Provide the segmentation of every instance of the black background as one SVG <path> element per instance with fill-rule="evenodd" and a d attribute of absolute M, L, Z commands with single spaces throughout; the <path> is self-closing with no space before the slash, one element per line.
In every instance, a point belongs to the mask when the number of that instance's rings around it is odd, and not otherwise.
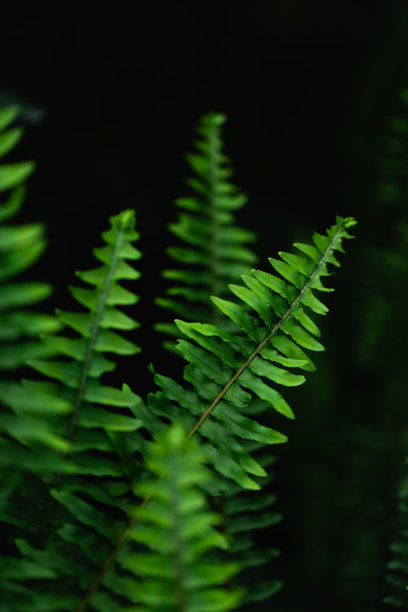
<path fill-rule="evenodd" d="M 141 292 L 145 297 L 159 283 L 167 237 L 166 226 L 175 216 L 171 201 L 186 192 L 183 181 L 187 171 L 183 156 L 189 149 L 198 116 L 212 109 L 229 115 L 225 138 L 236 169 L 236 181 L 250 197 L 250 205 L 241 213 L 240 222 L 259 233 L 258 251 L 261 261 L 302 233 L 324 228 L 334 221 L 335 214 L 360 216 L 369 197 L 361 178 L 372 170 L 361 155 L 355 165 L 354 148 L 369 147 L 366 124 L 376 120 L 400 81 L 403 62 L 404 13 L 397 2 L 330 1 L 260 1 L 246 2 L 154 2 L 78 3 L 13 1 L 3 3 L 0 27 L 1 80 L 4 102 L 18 95 L 29 105 L 45 110 L 42 120 L 31 126 L 17 154 L 36 159 L 39 169 L 31 181 L 30 205 L 23 212 L 27 219 L 46 220 L 50 247 L 41 268 L 55 278 L 57 302 L 64 295 L 66 282 L 74 269 L 86 267 L 86 258 L 107 223 L 107 217 L 127 207 L 136 208 L 144 258 Z M 151 316 L 151 303 L 145 298 L 139 308 L 144 321 Z"/>
<path fill-rule="evenodd" d="M 162 316 L 151 301 L 164 290 L 159 271 L 168 265 L 164 252 L 170 240 L 166 227 L 175 217 L 173 198 L 186 194 L 183 178 L 188 174 L 184 156 L 190 149 L 197 117 L 211 109 L 229 114 L 224 138 L 236 170 L 235 180 L 250 197 L 250 203 L 239 215 L 240 224 L 257 232 L 259 238 L 256 248 L 261 260 L 299 239 L 308 239 L 313 229 L 321 231 L 335 221 L 336 214 L 358 217 L 358 240 L 350 246 L 336 285 L 338 291 L 324 340 L 329 351 L 337 351 L 337 363 L 344 363 L 336 383 L 344 383 L 341 398 L 368 383 L 344 365 L 359 323 L 348 303 L 359 309 L 358 243 L 372 245 L 392 239 L 385 213 L 377 211 L 372 198 L 376 175 L 375 164 L 378 136 L 400 86 L 406 84 L 406 12 L 403 1 L 324 0 L 253 0 L 246 2 L 185 2 L 169 1 L 97 3 L 31 2 L 2 2 L 0 26 L 0 104 L 20 99 L 25 110 L 26 134 L 14 157 L 36 159 L 39 168 L 30 181 L 30 194 L 20 219 L 46 221 L 49 249 L 35 270 L 35 277 L 54 281 L 55 293 L 51 306 L 68 303 L 66 285 L 73 281 L 73 270 L 93 267 L 91 247 L 100 244 L 99 232 L 108 226 L 107 218 L 125 208 L 135 208 L 144 256 L 140 264 L 143 275 L 138 288 L 141 298 L 136 317 L 143 323 L 137 341 L 146 347 L 138 363 L 124 371 L 131 386 L 145 392 L 151 383 L 144 366 L 151 361 L 171 372 L 176 368 L 160 351 L 160 338 L 151 332 L 152 323 Z M 296 442 L 303 425 L 301 421 L 288 432 L 294 439 L 294 459 L 283 455 L 282 502 L 287 517 L 280 543 L 284 550 L 282 572 L 289 587 L 275 609 L 310 610 L 376 609 L 378 593 L 372 591 L 376 575 L 366 580 L 361 602 L 355 597 L 359 586 L 339 587 L 334 560 L 342 558 L 341 535 L 350 516 L 334 498 L 321 500 L 320 518 L 329 522 L 326 552 L 308 568 L 307 536 L 302 535 L 297 510 L 305 484 L 287 484 L 284 477 L 297 472 L 293 466 L 302 461 L 307 439 Z M 328 574 L 311 575 L 327 563 L 332 564 Z M 312 460 L 326 462 L 331 453 L 323 451 Z M 341 421 L 348 406 L 342 406 L 333 422 Z M 334 480 L 345 475 L 336 471 L 341 460 L 330 474 Z M 317 390 L 324 386 L 320 377 L 314 384 Z M 322 428 L 322 442 L 330 435 Z M 352 512 L 362 511 L 357 503 Z M 325 356 L 320 363 L 324 374 Z"/>

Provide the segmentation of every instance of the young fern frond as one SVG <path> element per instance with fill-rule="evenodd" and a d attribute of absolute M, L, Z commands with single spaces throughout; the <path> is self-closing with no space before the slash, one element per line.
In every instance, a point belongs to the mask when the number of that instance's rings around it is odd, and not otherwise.
<path fill-rule="evenodd" d="M 265 444 L 285 443 L 286 436 L 244 413 L 253 395 L 268 402 L 276 411 L 290 418 L 293 414 L 284 398 L 269 384 L 272 382 L 286 386 L 296 386 L 305 381 L 304 376 L 292 373 L 288 368 L 296 367 L 311 371 L 312 365 L 304 350 L 323 350 L 323 346 L 312 336 L 320 333 L 305 308 L 317 314 L 325 314 L 327 309 L 313 292 L 333 291 L 322 284 L 321 277 L 329 275 L 328 264 L 339 266 L 334 251 L 342 251 L 342 240 L 351 237 L 346 230 L 355 225 L 354 218 L 337 218 L 336 224 L 329 229 L 326 235 L 313 234 L 314 245 L 296 243 L 296 247 L 303 255 L 280 253 L 280 259 L 270 259 L 271 265 L 280 276 L 256 270 L 243 278 L 247 287 L 232 286 L 233 292 L 252 308 L 248 313 L 240 304 L 213 297 L 214 302 L 235 324 L 235 334 L 211 324 L 176 322 L 180 330 L 189 340 L 179 340 L 178 348 L 188 363 L 184 371 L 187 388 L 166 377 L 156 374 L 155 380 L 161 390 L 147 397 L 150 417 L 181 422 L 189 432 L 189 439 L 198 432 L 208 443 L 208 453 L 214 468 L 223 476 L 248 489 L 260 489 L 254 477 L 266 476 L 266 472 L 246 451 L 239 440 L 249 440 Z M 108 571 L 126 541 L 138 519 L 138 511 L 129 517 L 129 522 L 86 593 L 77 611 L 82 612 L 96 592 L 101 582 L 109 576 Z M 140 403 L 134 413 L 143 421 L 146 412 Z M 221 480 L 216 482 L 216 493 L 223 489 Z M 167 425 L 163 423 L 157 427 L 155 434 Z"/>
<path fill-rule="evenodd" d="M 218 113 L 208 113 L 201 118 L 198 129 L 199 139 L 195 144 L 198 151 L 186 157 L 194 176 L 187 181 L 194 195 L 177 199 L 175 204 L 186 212 L 179 214 L 177 221 L 169 226 L 170 231 L 180 240 L 182 246 L 172 246 L 167 249 L 168 254 L 177 264 L 178 268 L 164 271 L 162 275 L 172 283 L 166 291 L 166 297 L 156 299 L 157 303 L 185 320 L 219 323 L 220 311 L 214 306 L 209 305 L 209 296 L 225 297 L 228 293 L 228 283 L 235 281 L 255 263 L 257 258 L 245 244 L 254 241 L 254 234 L 235 225 L 234 212 L 246 204 L 247 199 L 229 179 L 233 172 L 229 164 L 229 159 L 223 152 L 222 127 L 226 120 L 226 116 Z M 178 337 L 179 332 L 173 323 L 160 323 L 155 328 L 174 337 Z M 172 344 L 168 342 L 167 347 L 172 348 Z"/>
<path fill-rule="evenodd" d="M 128 586 L 128 596 L 137 606 L 125 609 L 146 612 L 154 611 L 203 612 L 210 610 L 217 612 L 235 609 L 241 597 L 241 589 L 227 591 L 220 586 L 238 571 L 235 563 L 218 566 L 206 560 L 205 553 L 215 548 L 226 548 L 227 543 L 214 527 L 219 524 L 221 517 L 208 509 L 204 493 L 199 489 L 211 480 L 212 475 L 204 465 L 205 457 L 204 449 L 194 440 L 187 440 L 186 431 L 179 425 L 167 429 L 151 447 L 147 463 L 151 476 L 136 486 L 136 490 L 141 497 L 148 496 L 151 501 L 140 513 L 139 520 L 130 533 L 128 544 L 122 550 L 118 558 L 119 564 L 136 577 L 123 579 Z"/>

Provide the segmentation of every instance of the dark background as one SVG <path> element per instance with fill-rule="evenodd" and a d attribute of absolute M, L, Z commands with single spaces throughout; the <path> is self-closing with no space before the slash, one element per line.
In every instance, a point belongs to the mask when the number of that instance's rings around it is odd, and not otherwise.
<path fill-rule="evenodd" d="M 358 240 L 347 246 L 348 255 L 335 282 L 336 296 L 329 296 L 330 322 L 322 323 L 327 353 L 319 358 L 320 373 L 298 394 L 289 395 L 299 420 L 286 429 L 291 441 L 280 453 L 280 508 L 287 518 L 277 537 L 284 554 L 274 571 L 288 586 L 275 601 L 275 610 L 377 610 L 386 589 L 383 575 L 392 520 L 387 518 L 395 505 L 396 460 L 389 466 L 391 442 L 370 442 L 368 452 L 353 428 L 382 428 L 381 407 L 375 405 L 375 375 L 355 368 L 354 353 L 368 301 L 360 289 L 363 279 L 376 271 L 364 268 L 364 248 L 393 245 L 392 214 L 376 205 L 377 154 L 386 116 L 393 111 L 400 87 L 407 84 L 407 12 L 404 1 L 322 0 L 253 0 L 246 2 L 180 2 L 176 1 L 75 3 L 15 1 L 2 2 L 0 26 L 0 104 L 20 100 L 27 129 L 25 139 L 15 153 L 16 158 L 36 159 L 39 168 L 30 181 L 30 193 L 20 221 L 46 221 L 49 249 L 32 274 L 54 282 L 56 291 L 49 307 L 68 304 L 66 285 L 73 281 L 73 270 L 92 268 L 91 246 L 98 245 L 108 217 L 127 207 L 136 209 L 144 257 L 139 266 L 143 273 L 139 286 L 141 300 L 136 317 L 143 323 L 136 340 L 146 347 L 138 362 L 123 370 L 131 387 L 145 393 L 151 384 L 144 366 L 153 360 L 161 371 L 173 372 L 174 366 L 160 350 L 160 338 L 151 331 L 152 323 L 162 316 L 151 300 L 164 291 L 159 271 L 168 265 L 164 250 L 171 240 L 165 226 L 175 218 L 173 198 L 186 194 L 183 178 L 188 174 L 184 156 L 190 148 L 197 117 L 211 109 L 229 114 L 224 136 L 236 170 L 235 180 L 250 197 L 250 204 L 239 214 L 239 222 L 260 236 L 256 248 L 262 261 L 296 240 L 308 240 L 313 229 L 321 231 L 335 221 L 336 214 L 358 217 Z M 353 570 L 348 566 L 357 538 L 360 543 Z"/>
<path fill-rule="evenodd" d="M 370 197 L 364 181 L 372 170 L 372 142 L 386 106 L 405 77 L 404 19 L 403 2 L 324 1 L 182 2 L 132 2 L 101 3 L 23 2 L 3 2 L 0 26 L 1 84 L 0 104 L 20 98 L 26 106 L 26 121 L 32 124 L 16 156 L 26 156 L 38 161 L 38 171 L 31 181 L 30 205 L 23 212 L 27 219 L 47 220 L 49 252 L 41 267 L 55 278 L 57 301 L 65 295 L 65 284 L 74 269 L 86 267 L 86 259 L 110 215 L 130 206 L 136 209 L 145 257 L 140 291 L 144 295 L 160 282 L 164 248 L 168 243 L 167 224 L 175 217 L 172 200 L 186 192 L 183 181 L 187 171 L 184 156 L 190 148 L 197 117 L 211 109 L 229 114 L 225 138 L 237 172 L 236 181 L 250 197 L 250 205 L 242 213 L 239 221 L 259 234 L 257 249 L 261 260 L 287 245 L 294 237 L 327 227 L 337 214 L 358 216 L 363 223 Z M 151 304 L 146 295 L 139 309 L 144 321 L 151 316 Z M 370 152 L 369 159 L 364 159 L 365 148 Z"/>

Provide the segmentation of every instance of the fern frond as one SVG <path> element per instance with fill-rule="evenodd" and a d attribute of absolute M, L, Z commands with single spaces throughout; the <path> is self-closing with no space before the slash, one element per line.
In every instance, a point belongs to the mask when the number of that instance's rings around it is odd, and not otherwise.
<path fill-rule="evenodd" d="M 19 417 L 9 408 L 9 404 L 16 399 L 17 404 L 25 401 L 17 379 L 21 373 L 21 367 L 31 358 L 50 356 L 53 352 L 38 339 L 41 333 L 58 331 L 60 325 L 55 317 L 38 312 L 33 307 L 51 294 L 51 286 L 45 283 L 16 280 L 18 276 L 35 263 L 45 248 L 44 229 L 41 224 L 10 225 L 5 223 L 19 212 L 24 200 L 25 192 L 24 182 L 34 170 L 35 164 L 29 161 L 10 164 L 0 164 L 0 373 L 0 465 L 2 485 L 0 504 L 8 498 L 21 480 L 28 466 L 35 471 L 43 471 L 45 456 L 34 465 L 23 444 L 30 440 L 52 453 L 54 448 L 61 448 L 63 441 L 54 434 L 46 421 L 38 423 L 38 428 L 32 413 L 28 412 L 24 419 Z M 23 134 L 22 127 L 12 127 L 19 114 L 19 107 L 0 108 L 0 159 L 7 155 L 19 142 Z M 64 402 L 60 401 L 56 409 L 64 410 Z M 8 467 L 13 467 L 13 476 L 8 471 Z M 39 409 L 38 404 L 34 411 Z"/>
<path fill-rule="evenodd" d="M 287 437 L 275 430 L 259 423 L 245 414 L 245 409 L 252 396 L 268 402 L 276 411 L 289 418 L 293 418 L 293 413 L 282 396 L 270 383 L 290 387 L 302 384 L 306 380 L 303 375 L 292 372 L 289 368 L 311 370 L 315 368 L 304 350 L 322 351 L 324 347 L 316 338 L 320 331 L 305 310 L 322 315 L 328 310 L 313 292 L 333 291 L 322 284 L 321 278 L 329 275 L 327 264 L 339 265 L 333 252 L 342 250 L 342 239 L 351 237 L 346 230 L 356 222 L 350 218 L 344 219 L 337 217 L 337 224 L 331 227 L 325 236 L 315 233 L 313 237 L 314 245 L 294 244 L 306 257 L 289 253 L 280 253 L 280 259 L 270 259 L 271 266 L 280 276 L 256 270 L 242 277 L 247 287 L 231 285 L 231 290 L 244 305 L 215 297 L 212 302 L 235 324 L 235 334 L 211 324 L 176 322 L 180 330 L 189 340 L 179 340 L 177 347 L 189 365 L 184 369 L 184 378 L 192 386 L 191 396 L 162 377 L 155 377 L 167 400 L 175 401 L 188 412 L 201 415 L 191 429 L 191 435 L 199 430 L 204 435 L 213 438 L 219 448 L 229 447 L 230 457 L 235 459 L 235 480 L 245 488 L 260 488 L 249 475 L 264 476 L 264 470 L 252 462 L 241 448 L 225 442 L 220 432 L 227 428 L 238 438 L 273 444 L 285 442 Z M 220 461 L 220 470 L 223 476 L 232 476 L 232 472 L 223 468 L 224 462 Z M 213 412 L 214 420 L 206 421 Z M 243 306 L 250 306 L 250 311 L 246 312 Z M 193 406 L 195 396 L 200 400 Z"/>
<path fill-rule="evenodd" d="M 26 309 L 50 296 L 51 288 L 47 283 L 30 282 L 16 282 L 15 277 L 34 264 L 45 248 L 44 229 L 41 224 L 11 225 L 4 225 L 4 222 L 15 216 L 23 204 L 25 189 L 23 183 L 33 171 L 35 167 L 34 162 L 19 162 L 11 164 L 0 164 L 0 194 L 5 196 L 0 202 L 0 370 L 13 371 L 25 364 L 28 359 L 51 354 L 38 339 L 39 334 L 53 332 L 60 328 L 55 318 Z M 24 133 L 21 127 L 10 127 L 18 116 L 18 107 L 0 108 L 0 159 L 17 145 Z"/>
<path fill-rule="evenodd" d="M 166 377 L 155 374 L 155 380 L 161 390 L 148 396 L 148 414 L 157 417 L 155 435 L 159 435 L 169 421 L 182 422 L 189 433 L 189 439 L 198 432 L 208 443 L 208 453 L 215 469 L 223 476 L 238 483 L 243 488 L 256 490 L 261 488 L 254 478 L 266 476 L 266 472 L 243 447 L 239 440 L 248 440 L 265 444 L 285 443 L 287 436 L 245 414 L 246 407 L 253 396 L 266 401 L 277 411 L 289 417 L 293 416 L 286 401 L 270 384 L 272 382 L 286 386 L 295 386 L 304 382 L 304 376 L 292 373 L 287 367 L 298 367 L 308 370 L 314 369 L 304 349 L 323 350 L 322 345 L 311 335 L 319 332 L 305 309 L 318 314 L 326 313 L 327 309 L 313 292 L 333 290 L 323 286 L 321 278 L 330 274 L 328 264 L 339 266 L 335 251 L 343 252 L 342 241 L 352 236 L 346 230 L 356 224 L 353 218 L 338 218 L 337 223 L 328 230 L 326 235 L 313 234 L 314 245 L 296 244 L 297 249 L 307 257 L 281 252 L 279 260 L 269 260 L 280 276 L 255 270 L 244 279 L 247 287 L 231 287 L 235 294 L 252 307 L 248 313 L 240 304 L 214 297 L 214 303 L 235 323 L 235 334 L 211 324 L 176 322 L 180 329 L 190 340 L 179 340 L 178 347 L 188 364 L 184 371 L 187 388 Z M 95 595 L 100 584 L 112 573 L 111 566 L 139 519 L 135 511 L 85 595 L 77 611 L 81 612 Z M 145 409 L 140 402 L 134 413 L 143 421 Z M 215 494 L 227 488 L 217 484 Z"/>
<path fill-rule="evenodd" d="M 226 120 L 226 116 L 218 113 L 208 113 L 201 118 L 198 129 L 199 138 L 195 143 L 197 152 L 186 157 L 194 176 L 187 181 L 194 195 L 176 200 L 176 205 L 185 211 L 178 215 L 177 221 L 169 226 L 170 232 L 179 239 L 181 245 L 168 247 L 167 253 L 177 264 L 177 268 L 164 271 L 162 275 L 172 283 L 166 290 L 166 297 L 157 299 L 156 303 L 187 321 L 199 320 L 205 322 L 218 323 L 220 311 L 209 304 L 209 296 L 225 297 L 228 293 L 228 283 L 235 281 L 256 262 L 256 255 L 245 245 L 254 240 L 254 234 L 235 225 L 234 211 L 240 209 L 248 200 L 229 179 L 232 174 L 229 159 L 223 152 L 222 127 Z M 179 332 L 172 323 L 156 324 L 157 329 L 176 338 Z M 168 342 L 167 347 L 172 348 L 172 344 Z"/>
<path fill-rule="evenodd" d="M 53 457 L 44 456 L 35 439 L 25 439 L 20 431 L 8 430 L 8 436 L 24 446 L 33 463 L 49 460 L 42 475 L 45 487 L 37 484 L 36 495 L 31 497 L 29 491 L 22 491 L 23 495 L 30 497 L 31 511 L 27 516 L 27 506 L 21 509 L 21 498 L 6 504 L 1 515 L 3 522 L 16 523 L 30 535 L 29 541 L 17 540 L 17 546 L 24 557 L 11 560 L 11 566 L 20 567 L 19 584 L 30 578 L 53 579 L 49 593 L 32 592 L 13 581 L 3 580 L 1 587 L 13 603 L 13 609 L 25 609 L 40 598 L 44 610 L 60 610 L 61 603 L 54 602 L 58 592 L 56 579 L 62 575 L 69 588 L 70 583 L 67 577 L 83 566 L 82 580 L 91 573 L 82 559 L 76 567 L 77 546 L 65 547 L 72 531 L 81 532 L 92 517 L 92 528 L 110 540 L 116 537 L 115 522 L 106 517 L 101 508 L 106 512 L 113 511 L 125 518 L 127 505 L 126 493 L 131 489 L 130 467 L 120 452 L 136 452 L 137 443 L 130 440 L 120 443 L 119 432 L 133 433 L 142 425 L 128 408 L 138 400 L 127 388 L 120 390 L 103 384 L 100 377 L 114 368 L 115 363 L 104 355 L 133 355 L 139 351 L 138 346 L 121 336 L 117 331 L 135 329 L 138 323 L 119 309 L 119 305 L 133 305 L 138 296 L 121 286 L 121 280 L 138 279 L 139 273 L 127 262 L 139 259 L 141 253 L 131 244 L 138 238 L 133 211 L 125 211 L 111 219 L 111 228 L 103 234 L 105 246 L 94 250 L 95 257 L 103 264 L 96 269 L 76 274 L 92 288 L 71 287 L 71 293 L 85 308 L 84 312 L 58 311 L 58 318 L 68 329 L 69 335 L 44 336 L 43 340 L 59 357 L 52 360 L 31 360 L 29 365 L 52 381 L 24 381 L 19 394 L 9 400 L 21 422 L 30 415 L 33 435 L 41 433 L 43 421 L 47 423 L 57 440 Z M 44 551 L 37 550 L 41 528 L 43 543 L 50 537 L 50 547 Z M 45 570 L 40 576 L 30 576 L 30 563 Z M 103 541 L 96 544 L 103 555 L 104 545 Z M 20 600 L 13 599 L 16 589 L 20 592 Z M 69 596 L 74 602 L 75 592 L 72 588 Z M 50 484 L 52 497 L 46 494 Z M 65 555 L 72 561 L 63 563 Z"/>

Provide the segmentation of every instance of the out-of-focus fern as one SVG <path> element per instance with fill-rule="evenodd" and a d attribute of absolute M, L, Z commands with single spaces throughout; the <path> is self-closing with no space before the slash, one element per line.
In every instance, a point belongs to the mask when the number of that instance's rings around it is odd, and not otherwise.
<path fill-rule="evenodd" d="M 141 254 L 131 243 L 139 237 L 134 228 L 134 211 L 125 211 L 111 219 L 111 228 L 103 234 L 105 246 L 94 250 L 95 257 L 103 264 L 96 269 L 76 274 L 92 288 L 71 287 L 71 293 L 85 308 L 84 312 L 57 311 L 58 319 L 67 327 L 67 335 L 45 335 L 42 341 L 60 357 L 52 360 L 30 360 L 30 366 L 54 381 L 23 381 L 23 385 L 7 398 L 19 421 L 25 423 L 23 417 L 30 415 L 32 431 L 41 433 L 44 421 L 53 430 L 55 455 L 45 455 L 32 436 L 26 439 L 20 431 L 9 428 L 8 437 L 24 446 L 28 457 L 25 468 L 41 464 L 43 481 L 33 481 L 20 491 L 20 496 L 5 504 L 0 516 L 3 521 L 19 527 L 26 538 L 15 540 L 19 553 L 2 560 L 0 586 L 5 609 L 21 610 L 34 609 L 61 611 L 75 604 L 75 590 L 71 589 L 70 576 L 82 567 L 84 561 L 74 558 L 78 547 L 70 544 L 74 536 L 81 543 L 93 541 L 91 536 L 86 538 L 87 517 L 93 516 L 92 528 L 101 536 L 101 531 L 111 542 L 121 522 L 117 520 L 129 503 L 125 495 L 131 488 L 133 469 L 129 456 L 138 449 L 130 439 L 120 437 L 119 432 L 132 433 L 142 425 L 129 411 L 129 404 L 134 405 L 136 396 L 126 388 L 122 390 L 104 385 L 100 380 L 103 374 L 114 369 L 115 363 L 104 355 L 133 355 L 139 350 L 136 345 L 118 334 L 116 330 L 130 330 L 138 326 L 136 322 L 117 308 L 121 305 L 133 305 L 137 300 L 137 295 L 121 286 L 120 281 L 137 279 L 139 274 L 126 260 L 138 260 Z M 51 580 L 49 591 L 38 585 L 30 589 L 23 583 L 31 579 Z M 104 537 L 95 544 L 99 552 L 93 557 L 97 563 L 104 550 Z M 93 570 L 85 565 L 80 577 L 85 581 Z M 116 513 L 116 520 L 107 518 L 112 507 Z M 37 549 L 40 542 L 49 546 L 43 551 Z M 47 491 L 51 485 L 51 496 Z"/>
<path fill-rule="evenodd" d="M 319 336 L 319 330 L 305 309 L 317 314 L 325 314 L 327 309 L 313 292 L 333 290 L 323 286 L 321 278 L 330 274 L 328 264 L 339 266 L 334 251 L 342 251 L 342 240 L 350 237 L 347 229 L 355 224 L 354 218 L 337 218 L 336 224 L 329 229 L 326 235 L 315 233 L 313 237 L 314 245 L 295 243 L 301 255 L 281 252 L 279 259 L 270 259 L 271 266 L 279 276 L 256 270 L 243 277 L 246 287 L 231 284 L 231 291 L 250 309 L 247 313 L 240 304 L 219 298 L 213 298 L 214 304 L 234 323 L 234 333 L 211 324 L 176 321 L 180 330 L 188 339 L 179 340 L 177 347 L 188 363 L 184 370 L 185 387 L 166 377 L 156 374 L 155 380 L 161 390 L 147 397 L 148 411 L 139 401 L 134 410 L 141 422 L 152 425 L 153 437 L 159 435 L 169 421 L 182 422 L 192 438 L 197 432 L 208 445 L 208 454 L 215 469 L 225 478 L 234 481 L 244 488 L 255 490 L 261 488 L 254 478 L 266 476 L 265 471 L 242 446 L 241 439 L 270 445 L 285 442 L 286 436 L 246 414 L 246 408 L 253 395 L 265 400 L 279 413 L 290 418 L 294 416 L 284 398 L 270 383 L 286 386 L 295 386 L 304 383 L 304 376 L 291 372 L 290 368 L 312 369 L 312 364 L 304 349 L 321 351 L 324 347 L 313 336 Z M 118 583 L 114 573 L 108 572 L 137 521 L 139 515 L 136 511 L 130 515 L 128 523 L 90 586 L 77 610 L 82 611 L 94 596 L 101 583 L 110 580 L 112 586 Z M 229 488 L 221 479 L 213 482 L 212 493 L 216 494 Z M 143 505 L 149 501 L 146 496 Z"/>
<path fill-rule="evenodd" d="M 246 204 L 247 199 L 229 179 L 233 172 L 229 164 L 229 159 L 223 152 L 222 127 L 226 120 L 226 116 L 218 113 L 208 113 L 201 118 L 197 131 L 200 137 L 195 143 L 197 152 L 186 157 L 194 176 L 186 181 L 194 195 L 177 199 L 175 204 L 186 212 L 179 214 L 177 221 L 169 226 L 170 231 L 181 241 L 179 246 L 172 246 L 167 249 L 168 254 L 178 265 L 177 269 L 165 270 L 162 275 L 173 283 L 166 291 L 166 297 L 156 299 L 158 304 L 187 321 L 199 321 L 223 324 L 219 319 L 220 311 L 214 306 L 209 305 L 209 296 L 225 297 L 228 293 L 228 284 L 237 280 L 256 260 L 256 255 L 244 245 L 254 240 L 253 233 L 236 226 L 233 212 Z M 171 323 L 156 324 L 157 329 L 177 338 L 180 331 Z M 168 348 L 172 348 L 174 344 L 168 343 Z M 229 320 L 224 319 L 224 326 Z"/>
<path fill-rule="evenodd" d="M 195 440 L 188 440 L 186 433 L 180 425 L 167 429 L 152 446 L 147 462 L 147 467 L 153 476 L 136 486 L 136 491 L 142 497 L 149 496 L 149 502 L 139 514 L 139 520 L 130 533 L 128 545 L 121 551 L 118 560 L 121 566 L 136 576 L 137 580 L 129 578 L 123 580 L 128 586 L 128 596 L 137 606 L 125 609 L 146 612 L 150 611 L 217 612 L 235 609 L 241 597 L 240 589 L 226 591 L 222 586 L 237 570 L 237 565 L 229 563 L 219 567 L 207 561 L 204 554 L 215 547 L 226 549 L 227 542 L 214 527 L 220 523 L 221 517 L 208 509 L 202 487 L 211 480 L 212 475 L 204 465 L 205 455 L 203 446 L 199 446 Z"/>
<path fill-rule="evenodd" d="M 408 89 L 399 90 L 398 99 L 393 116 L 386 118 L 384 136 L 381 143 L 381 156 L 377 163 L 380 180 L 375 193 L 385 215 L 394 222 L 390 227 L 387 244 L 372 249 L 369 255 L 375 274 L 375 289 L 368 292 L 372 305 L 363 329 L 360 350 L 363 363 L 375 373 L 382 373 L 376 379 L 377 393 L 382 418 L 385 410 L 387 414 L 386 424 L 381 429 L 383 443 L 387 451 L 387 481 L 389 485 L 389 493 L 399 498 L 398 510 L 394 532 L 395 541 L 391 546 L 391 560 L 388 564 L 389 574 L 387 578 L 390 585 L 386 591 L 390 594 L 383 601 L 396 607 L 408 607 L 407 587 L 408 583 L 407 547 L 407 491 L 406 472 L 403 468 L 404 459 L 408 454 L 407 436 L 408 426 L 405 381 L 408 364 L 405 351 L 405 340 L 408 335 L 408 326 L 405 318 L 408 280 L 408 222 L 407 205 L 408 183 L 408 120 L 407 115 Z M 398 330 L 393 329 L 392 322 L 399 318 L 401 322 Z"/>
<path fill-rule="evenodd" d="M 13 370 L 23 365 L 30 358 L 49 354 L 49 350 L 37 340 L 39 334 L 57 330 L 58 324 L 54 317 L 44 315 L 29 311 L 25 308 L 44 299 L 52 292 L 49 284 L 41 283 L 15 282 L 15 277 L 33 264 L 42 253 L 45 247 L 44 230 L 42 224 L 2 225 L 17 213 L 23 202 L 25 190 L 23 183 L 34 169 L 34 162 L 16 162 L 18 163 L 0 165 L 0 193 L 6 195 L 0 205 L 0 366 L 0 370 Z M 18 115 L 18 108 L 10 107 L 0 111 L 0 158 L 6 155 L 19 141 L 23 133 L 20 127 L 9 127 Z"/>
<path fill-rule="evenodd" d="M 11 397 L 22 393 L 16 380 L 21 368 L 29 358 L 48 356 L 52 353 L 38 338 L 41 333 L 58 331 L 60 325 L 55 317 L 37 312 L 30 307 L 48 297 L 51 291 L 50 284 L 17 280 L 18 276 L 35 263 L 45 248 L 44 229 L 41 224 L 10 225 L 6 223 L 17 214 L 24 200 L 25 190 L 24 183 L 33 171 L 35 166 L 33 162 L 17 162 L 6 164 L 0 164 L 0 403 L 0 478 L 4 480 L 0 498 L 0 502 L 8 497 L 16 486 L 27 458 L 24 447 L 14 440 L 25 442 L 29 440 L 35 443 L 53 447 L 59 442 L 47 423 L 33 422 L 31 413 L 27 413 L 24 419 L 15 415 L 7 406 Z M 19 142 L 23 134 L 22 128 L 12 126 L 19 114 L 18 107 L 13 106 L 0 109 L 0 158 L 6 156 Z M 13 466 L 13 478 L 5 471 L 8 466 Z M 11 432 L 14 442 L 9 436 Z"/>
<path fill-rule="evenodd" d="M 370 174 L 374 181 L 371 197 L 376 205 L 376 215 L 367 215 L 366 230 L 371 240 L 363 249 L 361 267 L 365 272 L 362 278 L 362 308 L 358 311 L 357 361 L 352 368 L 359 371 L 359 383 L 362 393 L 355 393 L 352 408 L 355 416 L 346 433 L 354 452 L 348 453 L 347 466 L 348 478 L 343 478 L 344 488 L 340 492 L 341 498 L 351 500 L 349 512 L 355 519 L 344 533 L 343 542 L 346 551 L 344 567 L 340 569 L 338 579 L 348 591 L 347 596 L 352 600 L 358 597 L 369 606 L 382 597 L 384 590 L 391 595 L 384 600 L 391 604 L 406 600 L 405 587 L 408 583 L 408 572 L 398 594 L 399 572 L 391 572 L 389 578 L 392 587 L 383 583 L 385 543 L 398 538 L 397 528 L 389 518 L 389 507 L 384 500 L 397 499 L 400 482 L 404 482 L 401 494 L 405 495 L 405 483 L 403 477 L 403 463 L 408 451 L 406 434 L 408 423 L 405 381 L 408 364 L 405 347 L 408 330 L 406 310 L 408 279 L 408 117 L 407 113 L 408 89 L 401 89 L 391 101 L 392 109 L 382 120 Z M 399 541 L 393 545 L 389 568 L 396 568 L 398 564 Z M 372 401 L 366 402 L 367 388 L 371 388 Z M 404 524 L 406 518 L 395 516 L 396 523 Z M 400 321 L 397 330 L 392 322 L 396 320 Z M 382 487 L 383 495 L 378 495 L 378 487 Z M 362 505 L 362 499 L 371 501 Z M 375 529 L 377 538 L 371 537 Z M 405 508 L 402 501 L 399 508 Z"/>

